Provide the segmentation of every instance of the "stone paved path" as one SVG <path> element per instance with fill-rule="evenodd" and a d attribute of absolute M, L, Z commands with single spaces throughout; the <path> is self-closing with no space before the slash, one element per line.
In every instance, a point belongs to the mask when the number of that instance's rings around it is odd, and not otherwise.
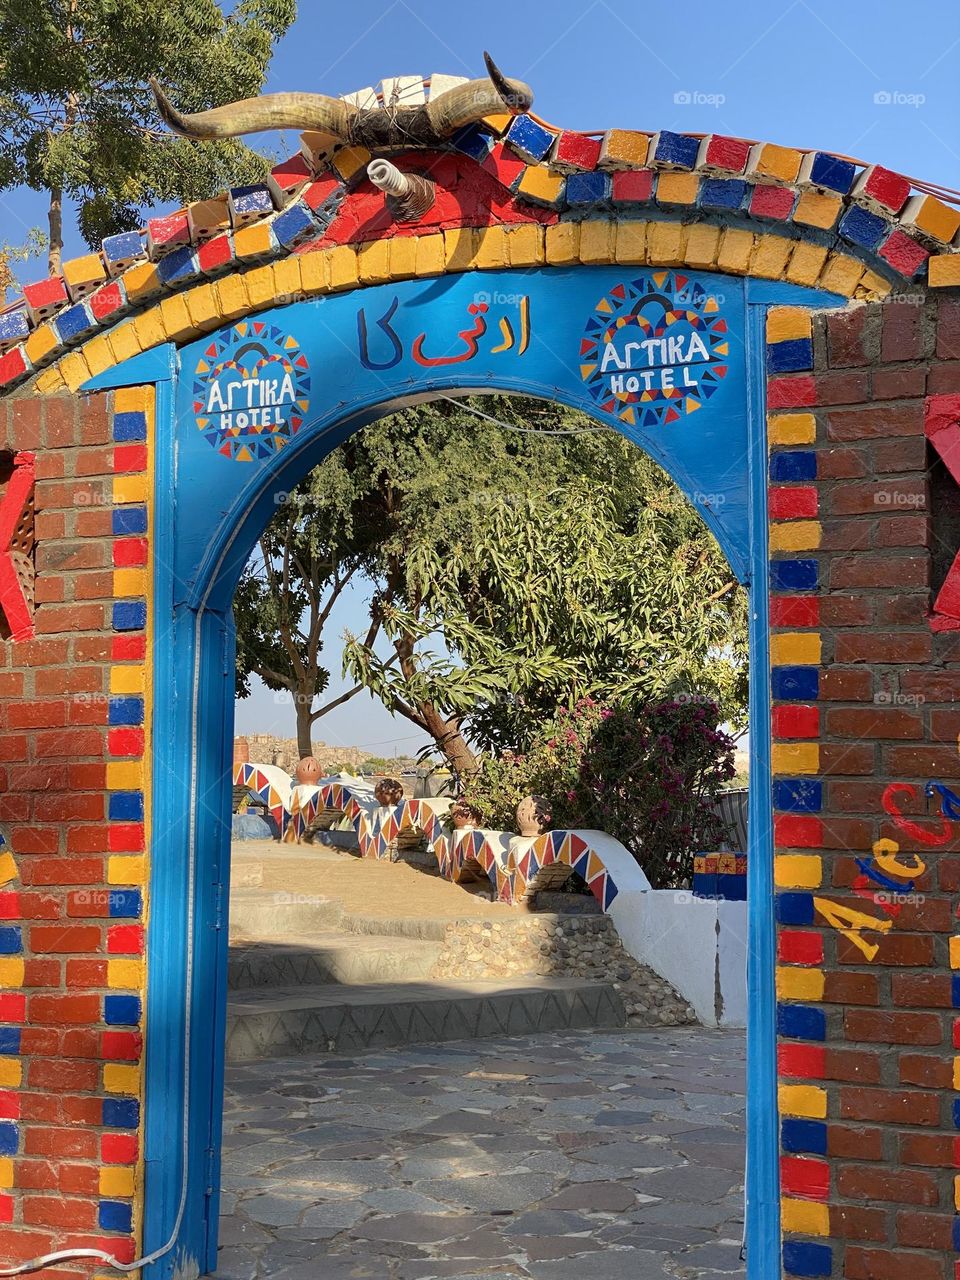
<path fill-rule="evenodd" d="M 696 1029 L 661 1031 L 582 1032 L 404 1048 L 346 1059 L 278 1059 L 230 1067 L 226 1100 L 220 1266 L 216 1274 L 224 1280 L 424 1280 L 496 1276 L 504 1280 L 725 1280 L 745 1274 L 738 1258 L 742 1227 L 744 1048 L 742 1035 Z"/>

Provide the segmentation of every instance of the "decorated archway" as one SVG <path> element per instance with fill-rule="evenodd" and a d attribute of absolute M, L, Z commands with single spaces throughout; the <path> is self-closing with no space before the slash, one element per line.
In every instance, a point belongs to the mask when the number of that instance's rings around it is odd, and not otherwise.
<path fill-rule="evenodd" d="M 924 427 L 952 471 L 956 415 L 957 314 L 928 291 L 960 283 L 957 212 L 900 176 L 834 156 L 730 138 L 613 130 L 598 138 L 548 127 L 528 113 L 490 112 L 412 150 L 367 137 L 396 167 L 374 170 L 362 139 L 313 132 L 268 182 L 158 218 L 24 291 L 24 304 L 0 317 L 11 477 L 4 492 L 5 544 L 0 600 L 10 633 L 3 672 L 11 700 L 3 757 L 24 766 L 4 812 L 11 850 L 0 855 L 9 938 L 3 966 L 6 1075 L 1 1243 L 18 1263 L 77 1247 L 166 1276 L 204 1273 L 215 1265 L 222 1029 L 217 1000 L 225 946 L 233 585 L 275 501 L 353 429 L 406 403 L 485 388 L 560 400 L 616 427 L 660 462 L 703 513 L 752 598 L 752 776 L 773 781 L 751 789 L 749 1275 L 870 1274 L 858 1253 L 940 1248 L 888 1224 L 852 1229 L 854 1120 L 884 1125 L 910 1165 L 909 1128 L 923 1123 L 938 1137 L 929 1203 L 952 1225 L 951 1051 L 942 1009 L 951 1007 L 950 877 L 899 851 L 952 841 L 949 780 L 957 776 L 949 642 L 960 615 L 951 572 L 929 617 L 930 535 L 922 526 L 877 522 L 882 492 L 925 492 Z M 921 1008 L 928 1063 L 880 1071 L 877 1047 L 913 1035 L 869 1018 L 883 1004 Z M 68 1133 L 76 1142 L 77 1220 L 59 1220 L 39 1167 Z M 880 988 L 876 968 L 922 953 L 933 986 Z M 73 931 L 66 970 L 44 969 L 43 919 Z M 40 783 L 54 734 L 70 766 L 56 805 Z M 921 879 L 931 907 L 884 915 L 876 894 L 916 888 Z M 947 817 L 928 824 L 922 783 L 934 771 Z M 441 76 L 405 85 L 414 100 L 436 98 L 451 85 Z M 68 1092 L 51 1110 L 34 1090 L 59 1074 Z M 872 1113 L 843 1086 L 860 1079 Z"/>

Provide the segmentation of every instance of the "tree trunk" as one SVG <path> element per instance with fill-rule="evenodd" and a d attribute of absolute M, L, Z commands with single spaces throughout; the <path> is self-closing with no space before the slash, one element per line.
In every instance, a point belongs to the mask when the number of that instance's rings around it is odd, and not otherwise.
<path fill-rule="evenodd" d="M 431 703 L 419 703 L 416 708 L 422 717 L 424 725 L 433 738 L 453 771 L 461 782 L 465 780 L 478 769 L 476 756 L 461 733 L 456 719 L 445 720 Z"/>
<path fill-rule="evenodd" d="M 299 692 L 294 695 L 296 712 L 298 749 L 301 759 L 312 756 L 312 707 L 313 699 L 311 695 Z"/>
<path fill-rule="evenodd" d="M 62 264 L 63 235 L 62 214 L 63 193 L 61 188 L 51 189 L 48 211 L 48 229 L 49 233 L 48 254 L 48 268 L 50 275 L 60 275 Z"/>

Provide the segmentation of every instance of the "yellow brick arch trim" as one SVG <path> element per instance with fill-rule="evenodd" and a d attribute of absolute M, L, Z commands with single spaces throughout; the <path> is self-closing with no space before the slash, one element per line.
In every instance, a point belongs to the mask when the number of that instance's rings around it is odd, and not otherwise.
<path fill-rule="evenodd" d="M 77 390 L 89 379 L 135 355 L 168 342 L 183 345 L 233 320 L 295 301 L 406 279 L 478 270 L 548 266 L 605 265 L 682 267 L 814 287 L 850 298 L 875 301 L 891 291 L 891 283 L 853 256 L 807 240 L 701 222 L 592 219 L 548 225 L 530 224 L 453 229 L 427 235 L 395 237 L 324 249 L 226 275 L 165 298 L 141 313 L 92 338 L 34 376 L 33 389 L 40 394 Z"/>

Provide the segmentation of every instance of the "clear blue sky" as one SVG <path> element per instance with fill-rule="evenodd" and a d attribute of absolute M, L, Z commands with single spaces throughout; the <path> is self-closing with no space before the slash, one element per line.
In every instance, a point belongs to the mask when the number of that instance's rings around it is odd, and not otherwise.
<path fill-rule="evenodd" d="M 739 0 L 654 4 L 638 0 L 516 0 L 501 6 L 432 0 L 403 0 L 359 5 L 300 0 L 301 15 L 273 60 L 267 89 L 305 89 L 341 94 L 398 74 L 483 74 L 482 50 L 487 47 L 507 74 L 529 80 L 536 93 L 535 109 L 549 121 L 574 129 L 631 128 L 723 133 L 845 153 L 918 177 L 960 188 L 960 76 L 960 11 L 955 0 L 839 0 Z M 408 750 L 419 741 L 407 721 L 393 720 L 363 694 L 319 724 L 318 735 L 331 742 L 369 744 L 379 755 Z M 239 729 L 293 733 L 292 713 L 265 690 L 238 706 Z M 16 192 L 0 198 L 4 218 L 3 237 L 13 243 L 44 220 L 44 202 L 30 192 Z M 345 624 L 358 629 L 363 623 L 363 599 L 355 596 L 346 602 L 331 632 L 331 666 L 340 667 L 336 638 Z M 297 150 L 296 137 L 260 139 L 284 155 Z M 68 234 L 67 252 L 83 251 L 73 229 Z"/>

